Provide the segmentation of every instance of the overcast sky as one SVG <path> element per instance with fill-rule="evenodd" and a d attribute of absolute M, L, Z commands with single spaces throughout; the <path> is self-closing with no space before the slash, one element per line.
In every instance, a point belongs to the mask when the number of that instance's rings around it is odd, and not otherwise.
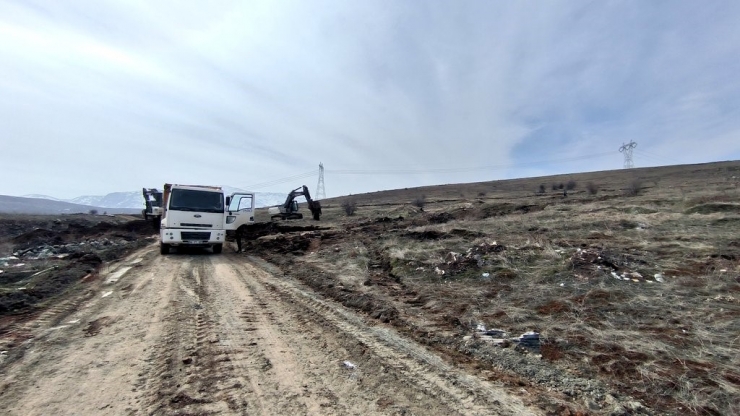
<path fill-rule="evenodd" d="M 618 149 L 623 142 L 636 141 L 635 166 L 647 166 L 740 159 L 740 2 L 734 1 L 360 1 L 326 1 L 0 0 L 0 195 L 45 194 L 61 198 L 162 186 L 164 182 L 251 187 L 258 191 L 286 192 L 305 183 L 315 190 L 319 161 L 324 163 L 327 196 L 416 186 L 621 168 L 624 160 Z M 254 186 L 301 174 L 308 175 L 269 186 Z"/>

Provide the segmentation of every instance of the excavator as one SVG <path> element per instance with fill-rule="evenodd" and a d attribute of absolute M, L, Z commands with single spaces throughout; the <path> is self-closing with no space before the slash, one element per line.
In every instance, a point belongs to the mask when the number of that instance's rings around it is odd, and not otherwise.
<path fill-rule="evenodd" d="M 300 196 L 304 196 L 307 202 L 314 220 L 319 220 L 321 213 L 321 205 L 319 201 L 312 200 L 307 186 L 303 185 L 303 186 L 295 189 L 290 192 L 283 204 L 278 206 L 269 208 L 268 211 L 272 220 L 279 219 L 287 220 L 288 219 L 303 219 L 303 214 L 299 212 L 298 203 L 295 199 Z"/>
<path fill-rule="evenodd" d="M 141 212 L 145 220 L 151 220 L 157 230 L 159 228 L 159 221 L 161 220 L 162 212 L 162 199 L 163 193 L 155 188 L 141 188 L 145 203 L 145 209 Z"/>

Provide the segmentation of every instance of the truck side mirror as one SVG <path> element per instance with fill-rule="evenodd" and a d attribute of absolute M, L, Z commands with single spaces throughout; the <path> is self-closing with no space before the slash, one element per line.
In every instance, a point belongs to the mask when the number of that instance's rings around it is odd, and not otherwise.
<path fill-rule="evenodd" d="M 226 206 L 230 206 L 231 200 L 231 196 L 227 196 L 226 199 Z"/>

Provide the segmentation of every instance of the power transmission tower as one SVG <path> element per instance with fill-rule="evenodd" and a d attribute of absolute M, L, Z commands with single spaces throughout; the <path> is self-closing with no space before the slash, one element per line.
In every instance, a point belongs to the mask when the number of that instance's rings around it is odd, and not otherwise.
<path fill-rule="evenodd" d="M 624 168 L 627 169 L 633 168 L 634 166 L 632 155 L 632 151 L 637 145 L 637 143 L 631 140 L 629 143 L 622 145 L 619 149 L 620 152 L 624 153 Z"/>
<path fill-rule="evenodd" d="M 316 197 L 317 200 L 326 198 L 325 190 L 324 175 L 324 170 L 323 163 L 319 163 L 319 177 L 317 186 Z"/>

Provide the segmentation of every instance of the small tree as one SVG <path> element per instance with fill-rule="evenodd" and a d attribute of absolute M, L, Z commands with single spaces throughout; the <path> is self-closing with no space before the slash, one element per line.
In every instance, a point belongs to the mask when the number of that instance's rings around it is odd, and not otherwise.
<path fill-rule="evenodd" d="M 98 210 L 94 209 L 90 209 L 92 210 L 89 210 L 89 214 L 92 215 L 96 215 L 98 214 Z"/>
<path fill-rule="evenodd" d="M 592 182 L 588 182 L 586 185 L 586 188 L 589 194 L 592 195 L 596 195 L 598 191 L 598 188 L 596 184 Z"/>
<path fill-rule="evenodd" d="M 563 183 L 559 183 L 558 185 L 558 189 L 560 190 L 564 189 L 564 185 Z"/>
<path fill-rule="evenodd" d="M 426 203 L 426 199 L 424 195 L 420 195 L 422 196 L 418 197 L 412 201 L 412 205 L 417 207 L 419 207 L 422 211 Z"/>
<path fill-rule="evenodd" d="M 642 182 L 640 179 L 633 179 L 628 185 L 626 189 L 625 190 L 625 194 L 628 196 L 635 196 L 639 194 L 641 192 Z"/>
<path fill-rule="evenodd" d="M 573 190 L 577 187 L 577 183 L 573 180 L 569 180 L 566 185 L 566 190 Z"/>
<path fill-rule="evenodd" d="M 545 186 L 544 184 L 540 184 L 539 186 L 538 193 L 542 194 L 545 193 Z"/>
<path fill-rule="evenodd" d="M 346 199 L 341 205 L 342 208 L 345 212 L 347 216 L 352 216 L 355 214 L 356 208 L 356 203 L 355 201 L 351 199 Z"/>

